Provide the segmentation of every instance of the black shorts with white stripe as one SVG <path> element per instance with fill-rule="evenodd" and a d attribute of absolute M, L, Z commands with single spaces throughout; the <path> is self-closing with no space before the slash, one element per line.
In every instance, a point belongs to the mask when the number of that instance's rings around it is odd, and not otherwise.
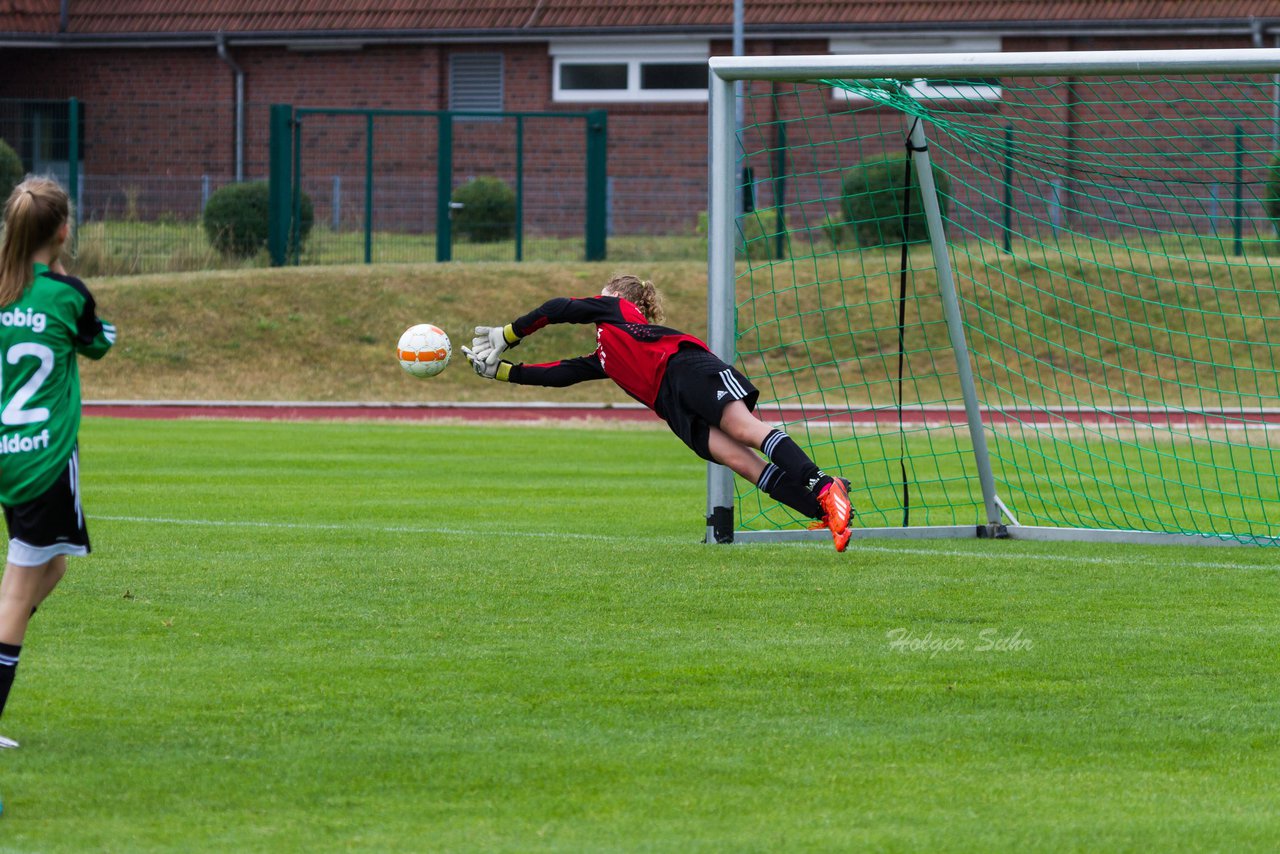
<path fill-rule="evenodd" d="M 681 440 L 703 459 L 714 462 L 709 449 L 709 428 L 719 425 L 726 407 L 738 399 L 753 411 L 760 393 L 742 373 L 710 352 L 697 347 L 684 347 L 669 358 L 654 408 Z"/>
<path fill-rule="evenodd" d="M 3 508 L 10 539 L 7 559 L 9 563 L 20 566 L 39 566 L 59 555 L 88 555 L 91 548 L 80 497 L 77 447 L 72 453 L 64 470 L 46 491 L 32 501 Z"/>

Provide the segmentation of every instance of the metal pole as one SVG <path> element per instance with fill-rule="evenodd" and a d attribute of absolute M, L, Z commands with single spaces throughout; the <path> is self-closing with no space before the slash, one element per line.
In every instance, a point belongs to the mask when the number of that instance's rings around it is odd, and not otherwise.
<path fill-rule="evenodd" d="M 334 175 L 332 181 L 331 204 L 331 209 L 332 229 L 334 233 L 339 232 L 341 227 L 341 175 Z"/>
<path fill-rule="evenodd" d="M 216 38 L 216 49 L 219 56 L 233 72 L 234 78 L 235 103 L 234 108 L 234 168 L 235 179 L 237 183 L 244 181 L 245 137 L 245 72 L 230 55 L 226 47 L 225 34 L 219 33 Z"/>
<path fill-rule="evenodd" d="M 296 137 L 300 137 L 300 130 L 294 127 L 294 115 L 292 105 L 274 104 L 270 106 L 269 145 L 269 158 L 268 249 L 272 266 L 281 266 L 289 262 L 290 223 L 292 218 L 292 189 L 297 178 L 295 170 L 299 165 L 293 161 Z"/>
<path fill-rule="evenodd" d="M 1002 528 L 1000 511 L 972 369 L 945 232 L 942 215 L 922 121 L 909 116 L 911 154 L 921 190 L 922 202 L 928 228 L 928 233 L 949 335 L 955 356 L 986 512 L 988 536 L 998 536 Z"/>
<path fill-rule="evenodd" d="M 1014 196 L 1013 187 L 1013 125 L 1006 125 L 1005 129 L 1004 142 L 1003 192 L 1004 206 L 1002 221 L 1003 225 L 1003 248 L 1006 253 L 1011 253 L 1012 216 Z"/>
<path fill-rule="evenodd" d="M 608 133 L 607 111 L 595 110 L 586 115 L 586 195 L 585 250 L 585 261 L 604 261 L 607 255 L 607 229 L 609 209 L 607 157 L 608 147 Z"/>
<path fill-rule="evenodd" d="M 708 344 L 719 357 L 730 364 L 734 361 L 736 344 L 734 328 L 736 271 L 734 234 L 736 218 L 737 129 L 734 108 L 734 84 L 711 73 L 709 78 L 709 176 L 708 217 Z M 734 528 L 734 491 L 731 471 L 723 466 L 709 462 L 707 472 L 706 543 L 732 543 Z"/>
<path fill-rule="evenodd" d="M 515 144 L 515 181 L 516 185 L 515 216 L 515 259 L 518 263 L 523 260 L 523 211 L 524 189 L 523 150 L 523 137 L 524 125 L 522 116 L 517 116 L 515 122 L 516 139 Z"/>
<path fill-rule="evenodd" d="M 1240 257 L 1244 256 L 1243 241 L 1244 193 L 1244 151 L 1243 128 L 1237 124 L 1234 128 L 1234 200 L 1232 221 L 1233 229 L 1233 248 L 1235 257 Z"/>
<path fill-rule="evenodd" d="M 739 80 L 733 83 L 735 136 L 734 140 L 735 164 L 735 182 L 739 185 L 735 193 L 735 216 L 745 212 L 745 188 L 739 178 L 743 173 L 740 148 L 737 143 L 737 139 L 745 123 L 745 102 L 743 96 L 743 82 Z M 745 54 L 744 21 L 744 0 L 734 0 L 733 11 L 732 51 L 734 56 L 739 57 Z"/>
<path fill-rule="evenodd" d="M 817 79 L 965 78 L 978 74 L 991 77 L 1098 76 L 1241 73 L 1275 74 L 1280 64 L 1280 49 L 1247 49 L 1217 48 L 1207 49 L 1026 52 L 951 54 L 889 54 L 852 56 L 820 54 L 780 58 L 776 56 L 712 57 L 708 63 L 716 74 L 727 80 L 786 81 L 802 82 Z"/>
<path fill-rule="evenodd" d="M 773 178 L 774 184 L 772 205 L 776 216 L 776 225 L 777 231 L 773 257 L 781 260 L 788 249 L 786 221 L 786 177 L 787 161 L 786 157 L 787 141 L 786 123 L 778 122 L 776 132 L 776 161 Z"/>
<path fill-rule="evenodd" d="M 287 232 L 286 255 L 293 265 L 300 265 L 300 220 L 302 185 L 302 131 L 299 120 L 291 116 L 289 126 L 293 148 L 292 163 L 293 178 L 288 188 L 290 210 L 291 212 L 286 221 Z M 286 105 L 287 109 L 293 109 Z"/>
<path fill-rule="evenodd" d="M 437 262 L 447 262 L 452 260 L 452 236 L 451 213 L 453 142 L 453 113 L 439 113 L 437 128 L 438 135 L 437 148 L 437 195 L 436 258 Z"/>
<path fill-rule="evenodd" d="M 80 176 L 80 101 L 76 98 L 72 97 L 68 99 L 68 174 L 66 190 L 70 199 L 78 205 L 80 196 L 79 192 Z"/>
<path fill-rule="evenodd" d="M 374 161 L 374 117 L 372 113 L 366 116 L 367 137 L 366 160 L 364 248 L 364 262 L 369 265 L 372 261 L 373 197 L 374 187 L 373 175 Z"/>
<path fill-rule="evenodd" d="M 73 204 L 73 217 L 81 217 L 82 198 L 80 191 L 80 104 L 78 98 L 72 97 L 68 100 L 68 160 L 67 193 Z M 71 252 L 77 252 L 78 240 L 74 229 L 71 236 L 72 245 Z"/>

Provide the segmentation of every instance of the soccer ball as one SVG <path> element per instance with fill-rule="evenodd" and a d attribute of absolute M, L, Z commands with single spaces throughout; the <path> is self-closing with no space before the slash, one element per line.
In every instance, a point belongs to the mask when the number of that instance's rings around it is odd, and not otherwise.
<path fill-rule="evenodd" d="M 403 369 L 411 375 L 421 378 L 433 377 L 443 371 L 449 363 L 451 355 L 451 341 L 443 330 L 433 324 L 417 324 L 406 330 L 399 339 L 398 348 L 398 358 Z"/>

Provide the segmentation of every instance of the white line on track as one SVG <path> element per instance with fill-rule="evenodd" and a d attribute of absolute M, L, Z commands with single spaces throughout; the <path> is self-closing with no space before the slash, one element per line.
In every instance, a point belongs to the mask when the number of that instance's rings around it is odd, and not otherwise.
<path fill-rule="evenodd" d="M 702 546 L 700 541 L 682 537 L 643 537 L 636 535 L 618 535 L 565 532 L 494 530 L 416 526 L 377 526 L 328 523 L 303 523 L 239 520 L 207 520 L 160 517 L 93 515 L 94 520 L 150 524 L 210 527 L 398 533 L 484 537 L 500 533 L 506 538 L 539 538 L 596 541 L 643 541 Z M 1143 565 L 1192 569 L 1239 571 L 1244 570 L 1278 571 L 1280 566 L 1244 563 L 1171 560 L 1162 555 L 1143 554 L 1130 556 L 1100 557 L 1049 554 L 1001 553 L 997 547 L 989 550 L 925 549 L 911 546 L 883 545 L 855 541 L 850 544 L 849 557 L 855 559 L 857 553 L 873 552 L 883 554 L 929 557 L 972 558 L 1029 562 L 1047 562 L 1104 565 Z M 787 543 L 788 547 L 831 548 L 825 541 Z"/>

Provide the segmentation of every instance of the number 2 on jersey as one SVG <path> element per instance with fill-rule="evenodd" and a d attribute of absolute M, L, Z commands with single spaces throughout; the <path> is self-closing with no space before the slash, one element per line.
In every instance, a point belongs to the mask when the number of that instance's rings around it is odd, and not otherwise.
<path fill-rule="evenodd" d="M 24 408 L 52 372 L 55 364 L 55 358 L 52 349 L 39 343 L 25 342 L 14 345 L 8 350 L 4 361 L 11 365 L 17 365 L 23 357 L 33 357 L 39 359 L 40 365 L 32 376 L 18 388 L 0 413 L 0 424 L 7 426 L 15 426 L 37 423 L 48 420 L 50 413 L 47 407 Z"/>

